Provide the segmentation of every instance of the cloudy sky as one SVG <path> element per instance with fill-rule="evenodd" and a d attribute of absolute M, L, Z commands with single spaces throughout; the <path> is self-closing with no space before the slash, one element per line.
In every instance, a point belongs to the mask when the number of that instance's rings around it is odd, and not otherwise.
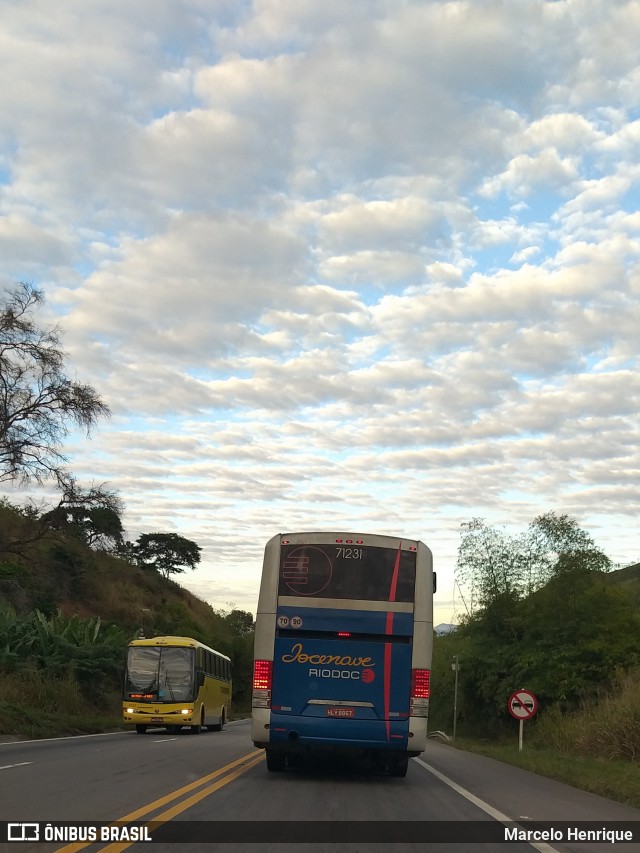
<path fill-rule="evenodd" d="M 88 440 L 74 434 L 66 448 L 72 470 L 82 482 L 107 482 L 126 502 L 125 524 L 130 540 L 144 532 L 177 531 L 203 547 L 203 565 L 180 582 L 215 606 L 255 610 L 264 542 L 279 531 L 331 528 L 421 537 L 432 548 L 439 577 L 436 622 L 453 621 L 464 611 L 453 577 L 461 523 L 478 516 L 517 532 L 542 512 L 572 514 L 616 563 L 640 560 L 640 373 L 640 3 L 633 0 L 455 0 L 162 0 L 1 0 L 0 63 L 0 288 L 25 279 L 44 289 L 47 302 L 39 317 L 61 323 L 71 375 L 94 386 L 114 412 Z"/>

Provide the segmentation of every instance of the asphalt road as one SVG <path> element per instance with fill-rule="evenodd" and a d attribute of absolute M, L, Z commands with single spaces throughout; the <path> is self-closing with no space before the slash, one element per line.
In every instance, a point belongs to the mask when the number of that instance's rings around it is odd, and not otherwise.
<path fill-rule="evenodd" d="M 192 853 L 221 851 L 279 853 L 354 851 L 418 851 L 458 853 L 480 850 L 499 853 L 537 850 L 541 853 L 599 853 L 640 848 L 636 845 L 567 841 L 564 824 L 635 821 L 640 833 L 640 811 L 490 759 L 432 741 L 421 758 L 412 760 L 406 779 L 391 778 L 356 762 L 320 760 L 280 773 L 268 773 L 262 752 L 251 746 L 248 721 L 237 721 L 219 732 L 169 734 L 152 730 L 144 736 L 123 733 L 0 744 L 0 821 L 40 824 L 41 840 L 48 822 L 120 822 L 129 828 L 148 826 L 155 843 L 74 843 L 67 838 L 50 843 L 17 842 L 5 846 L 16 853 L 64 851 L 156 853 L 185 849 Z M 536 821 L 562 826 L 563 838 L 531 843 L 505 839 L 505 822 L 517 821 L 523 828 L 533 827 Z"/>

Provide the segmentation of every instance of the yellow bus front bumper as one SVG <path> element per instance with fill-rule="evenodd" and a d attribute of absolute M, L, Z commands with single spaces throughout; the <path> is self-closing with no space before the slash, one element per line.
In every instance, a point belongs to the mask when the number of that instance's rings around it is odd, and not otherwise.
<path fill-rule="evenodd" d="M 187 709 L 182 706 L 166 706 L 159 708 L 155 706 L 148 706 L 141 707 L 131 704 L 123 705 L 123 719 L 126 724 L 147 725 L 193 725 L 195 721 L 200 722 L 200 711 L 191 706 Z"/>

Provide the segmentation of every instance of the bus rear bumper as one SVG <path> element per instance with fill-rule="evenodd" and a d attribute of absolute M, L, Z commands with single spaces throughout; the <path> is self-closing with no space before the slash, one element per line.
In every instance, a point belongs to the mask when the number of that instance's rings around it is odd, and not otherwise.
<path fill-rule="evenodd" d="M 282 715 L 271 713 L 266 709 L 254 709 L 252 720 L 252 740 L 256 746 L 288 751 L 305 751 L 318 748 L 359 750 L 366 751 L 399 751 L 418 756 L 426 748 L 426 720 L 417 718 L 388 721 L 371 720 L 333 719 L 317 717 Z"/>
<path fill-rule="evenodd" d="M 271 713 L 269 708 L 254 708 L 252 711 L 251 734 L 252 740 L 256 746 L 263 748 L 269 743 L 270 721 Z"/>

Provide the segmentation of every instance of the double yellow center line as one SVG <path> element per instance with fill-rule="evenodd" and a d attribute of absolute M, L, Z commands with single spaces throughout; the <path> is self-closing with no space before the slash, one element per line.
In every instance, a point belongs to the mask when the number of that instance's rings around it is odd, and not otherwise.
<path fill-rule="evenodd" d="M 112 822 L 116 824 L 125 824 L 139 820 L 160 808 L 183 797 L 196 789 L 201 789 L 151 819 L 154 827 L 167 822 L 243 774 L 264 759 L 264 751 L 254 751 L 199 779 Z M 109 844 L 101 849 L 101 853 L 119 853 L 137 842 L 130 841 Z M 70 844 L 58 849 L 55 853 L 74 853 L 99 842 L 83 842 Z M 217 778 L 218 780 L 211 785 L 206 784 Z"/>

